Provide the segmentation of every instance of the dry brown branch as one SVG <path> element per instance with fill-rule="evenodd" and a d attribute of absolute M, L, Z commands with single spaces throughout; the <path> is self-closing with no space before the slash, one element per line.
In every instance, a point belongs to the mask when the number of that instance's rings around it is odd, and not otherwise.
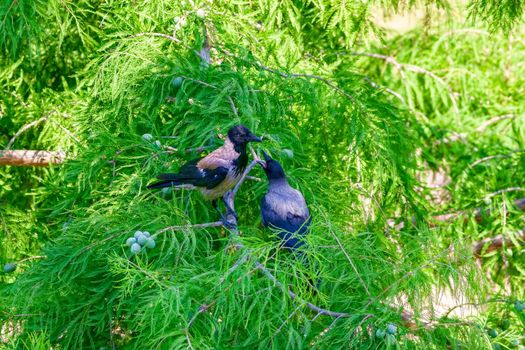
<path fill-rule="evenodd" d="M 21 166 L 47 166 L 51 164 L 59 164 L 65 161 L 66 157 L 66 153 L 64 152 L 42 151 L 44 150 L 37 151 L 35 150 L 9 150 L 1 151 L 0 149 L 0 165 Z"/>
<path fill-rule="evenodd" d="M 480 257 L 484 253 L 488 253 L 499 249 L 503 247 L 513 247 L 516 243 L 509 237 L 501 234 L 494 237 L 484 239 L 475 243 L 473 246 L 473 252 L 476 257 Z M 525 245 L 525 229 L 516 232 L 516 240 L 522 241 Z"/>
<path fill-rule="evenodd" d="M 465 216 L 465 221 L 468 220 L 467 214 L 469 214 L 473 211 L 465 210 L 456 212 L 438 215 L 431 218 L 435 221 L 444 222 L 449 222 L 461 216 Z M 477 222 L 481 222 L 486 217 L 491 216 L 491 212 L 489 209 L 477 208 L 473 210 L 474 214 L 474 217 Z M 521 211 L 525 211 L 525 198 L 521 198 L 514 201 L 514 206 Z"/>

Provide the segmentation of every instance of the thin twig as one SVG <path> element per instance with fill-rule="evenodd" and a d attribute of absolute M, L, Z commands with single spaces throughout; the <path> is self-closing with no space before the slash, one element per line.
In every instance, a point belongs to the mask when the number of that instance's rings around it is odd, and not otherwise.
<path fill-rule="evenodd" d="M 16 262 L 16 264 L 17 264 L 28 261 L 41 259 L 45 259 L 48 257 L 43 255 L 44 256 L 33 256 L 22 259 Z"/>
<path fill-rule="evenodd" d="M 151 32 L 141 32 L 143 33 L 139 33 L 129 36 L 129 38 L 133 38 L 145 36 L 161 37 L 175 42 L 180 44 L 183 42 L 182 41 L 173 36 L 161 33 Z"/>
<path fill-rule="evenodd" d="M 514 150 L 506 154 L 500 154 L 484 157 L 477 160 L 471 164 L 470 163 L 469 168 L 472 168 L 483 162 L 493 159 L 500 159 L 511 158 L 513 154 L 518 153 L 525 152 L 525 150 L 523 149 L 517 149 L 519 150 Z"/>
<path fill-rule="evenodd" d="M 519 191 L 525 191 L 525 188 L 519 187 L 509 187 L 511 188 L 507 188 L 496 191 L 491 193 L 486 196 L 485 195 L 485 199 L 489 199 L 495 196 L 503 193 Z"/>
<path fill-rule="evenodd" d="M 229 96 L 227 96 L 228 99 L 230 103 L 231 108 L 235 116 L 238 117 L 239 115 L 238 116 L 238 111 L 234 103 L 233 99 Z"/>
<path fill-rule="evenodd" d="M 435 80 L 447 89 L 451 101 L 453 105 L 454 110 L 456 114 L 459 114 L 459 110 L 454 94 L 453 90 L 445 83 L 445 81 L 434 73 L 424 68 L 414 65 L 405 63 L 401 63 L 397 61 L 394 57 L 381 54 L 361 52 L 352 52 L 349 54 L 356 56 L 364 56 L 383 60 L 388 63 L 393 64 L 400 73 L 403 79 L 404 77 L 403 69 L 422 74 L 429 76 Z"/>
<path fill-rule="evenodd" d="M 484 122 L 475 129 L 476 132 L 484 132 L 488 127 L 489 126 L 502 120 L 509 119 L 514 119 L 516 116 L 513 114 L 504 114 L 506 115 L 497 116 L 493 117 L 488 120 Z"/>
<path fill-rule="evenodd" d="M 57 111 L 53 110 L 49 112 L 49 113 L 42 117 L 32 122 L 25 125 L 21 128 L 15 134 L 10 140 L 7 145 L 5 149 L 9 150 L 19 136 L 24 132 L 32 127 L 37 125 L 45 121 Z"/>
<path fill-rule="evenodd" d="M 319 80 L 339 93 L 347 98 L 354 103 L 357 103 L 356 99 L 351 95 L 342 89 L 338 87 L 335 83 L 327 79 L 317 75 L 306 74 L 294 73 L 288 73 L 282 72 L 272 68 L 262 65 L 261 63 L 249 61 L 249 60 L 237 56 L 227 50 L 223 49 L 219 49 L 222 53 L 226 55 L 253 65 L 258 68 L 280 76 L 287 79 L 292 78 L 303 78 Z"/>
<path fill-rule="evenodd" d="M 475 303 L 471 302 L 459 304 L 449 308 L 442 318 L 448 318 L 451 312 L 458 308 L 466 306 L 479 306 L 484 305 L 490 303 L 509 302 L 509 300 L 505 299 L 492 299 L 494 300 L 489 300 L 479 303 Z"/>
<path fill-rule="evenodd" d="M 289 320 L 295 315 L 298 310 L 304 306 L 304 303 L 301 303 L 294 309 L 286 319 L 278 328 L 274 333 L 271 339 L 272 342 L 273 338 L 280 333 L 282 329 Z"/>
<path fill-rule="evenodd" d="M 352 260 L 349 255 L 344 248 L 344 247 L 339 239 L 335 234 L 331 228 L 329 228 L 329 231 L 336 241 L 339 247 L 349 262 L 352 268 L 358 277 L 361 284 L 368 296 L 371 298 L 372 296 L 362 278 L 357 268 Z"/>
<path fill-rule="evenodd" d="M 451 250 L 452 246 L 453 245 L 449 245 L 446 249 L 442 251 L 424 264 L 408 272 L 381 291 L 376 297 L 371 300 L 365 305 L 363 309 L 366 309 L 381 297 L 393 287 L 409 277 L 414 275 L 418 271 L 426 268 Z"/>
<path fill-rule="evenodd" d="M 512 247 L 515 245 L 513 240 L 509 237 L 505 237 L 501 234 L 494 237 L 487 238 L 477 242 L 473 246 L 473 253 L 476 257 L 480 257 L 482 252 L 484 253 L 488 253 L 501 248 L 502 246 Z M 520 240 L 525 242 L 525 229 L 516 231 L 516 240 Z M 488 245 L 484 250 L 484 248 L 488 243 Z"/>
<path fill-rule="evenodd" d="M 215 222 L 205 223 L 196 224 L 184 225 L 170 226 L 165 228 L 158 231 L 155 235 L 158 235 L 167 231 L 174 230 L 172 231 L 177 231 L 184 230 L 192 228 L 199 228 L 218 227 L 223 226 L 223 224 L 220 220 Z"/>

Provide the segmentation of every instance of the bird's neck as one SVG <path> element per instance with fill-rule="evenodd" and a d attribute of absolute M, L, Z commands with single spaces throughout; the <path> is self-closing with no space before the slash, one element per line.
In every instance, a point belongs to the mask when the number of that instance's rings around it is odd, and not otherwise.
<path fill-rule="evenodd" d="M 284 186 L 289 186 L 287 179 L 284 177 L 280 178 L 277 178 L 269 179 L 269 188 L 270 190 Z"/>
<path fill-rule="evenodd" d="M 246 154 L 247 147 L 246 143 L 242 143 L 242 144 L 233 142 L 228 138 L 226 138 L 224 145 L 224 147 L 232 150 L 240 154 Z"/>
<path fill-rule="evenodd" d="M 233 163 L 235 167 L 235 173 L 239 174 L 244 171 L 247 165 L 248 161 L 248 156 L 246 150 L 246 144 L 240 145 L 233 143 L 228 137 L 223 146 L 226 151 L 236 154 L 235 160 L 234 158 Z"/>

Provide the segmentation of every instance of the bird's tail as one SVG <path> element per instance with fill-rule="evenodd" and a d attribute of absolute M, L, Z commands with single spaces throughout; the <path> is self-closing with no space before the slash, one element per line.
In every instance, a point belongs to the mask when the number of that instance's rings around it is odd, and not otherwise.
<path fill-rule="evenodd" d="M 161 180 L 163 180 L 147 186 L 148 189 L 152 189 L 168 187 L 186 184 L 190 184 L 191 183 L 187 180 L 189 179 L 181 178 L 178 174 L 171 173 L 167 173 L 163 174 L 160 174 L 157 178 Z"/>

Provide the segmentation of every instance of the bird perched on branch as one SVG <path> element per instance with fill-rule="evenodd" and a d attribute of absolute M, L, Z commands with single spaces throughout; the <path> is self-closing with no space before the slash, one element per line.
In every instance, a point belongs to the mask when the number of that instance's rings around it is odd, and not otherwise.
<path fill-rule="evenodd" d="M 223 222 L 227 223 L 227 221 L 219 209 L 217 200 L 221 198 L 225 204 L 228 214 L 232 214 L 237 217 L 236 213 L 229 206 L 224 200 L 223 196 L 226 192 L 234 187 L 240 179 L 248 163 L 247 146 L 248 142 L 261 142 L 262 139 L 253 134 L 248 128 L 242 125 L 238 125 L 231 128 L 223 145 L 206 156 L 201 158 L 190 161 L 182 166 L 178 173 L 169 173 L 161 174 L 156 178 L 163 180 L 146 187 L 151 189 L 182 185 L 191 185 L 200 190 L 206 200 L 212 200 L 212 205 L 220 214 Z"/>
<path fill-rule="evenodd" d="M 263 226 L 277 229 L 279 238 L 282 240 L 282 246 L 291 251 L 301 247 L 304 243 L 301 237 L 307 234 L 311 220 L 309 210 L 303 195 L 297 190 L 293 188 L 288 184 L 285 173 L 280 163 L 270 157 L 267 153 L 263 151 L 265 161 L 260 162 L 267 176 L 269 183 L 267 192 L 261 200 L 261 214 Z"/>
<path fill-rule="evenodd" d="M 264 161 L 260 161 L 269 181 L 268 190 L 261 200 L 261 214 L 263 226 L 275 229 L 281 242 L 281 246 L 293 253 L 302 260 L 305 266 L 309 266 L 309 260 L 305 253 L 301 248 L 305 245 L 304 236 L 308 234 L 311 221 L 309 209 L 302 193 L 290 186 L 287 181 L 285 173 L 280 163 L 270 157 L 267 153 L 263 151 Z M 318 277 L 316 282 L 309 278 L 309 285 L 316 290 L 320 282 Z M 315 268 L 318 274 L 317 264 Z"/>

